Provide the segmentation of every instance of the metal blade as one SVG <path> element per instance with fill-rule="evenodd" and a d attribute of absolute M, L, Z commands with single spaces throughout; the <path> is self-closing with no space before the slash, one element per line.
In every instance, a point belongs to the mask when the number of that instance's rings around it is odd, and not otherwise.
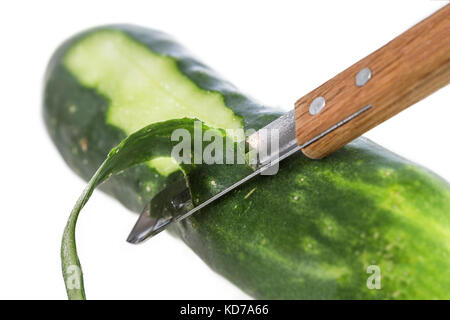
<path fill-rule="evenodd" d="M 159 226 L 164 226 L 170 222 L 170 220 L 164 220 L 159 218 L 155 218 L 150 216 L 150 202 L 144 209 L 140 215 L 136 223 L 128 237 L 127 242 L 131 243 L 136 244 L 140 243 L 147 239 L 153 235 L 157 234 L 159 232 L 156 230 L 164 230 Z"/>
<path fill-rule="evenodd" d="M 186 185 L 186 181 L 183 178 L 170 184 L 153 198 L 145 207 L 128 237 L 127 241 L 134 244 L 138 244 L 162 231 L 177 217 L 182 214 L 190 211 L 194 207 L 191 199 L 190 192 Z"/>
<path fill-rule="evenodd" d="M 188 217 L 207 205 L 256 176 L 264 173 L 272 168 L 286 158 L 318 140 L 330 132 L 350 121 L 370 108 L 370 105 L 359 110 L 302 145 L 297 144 L 295 128 L 295 119 L 294 110 L 287 113 L 252 135 L 247 140 L 248 144 L 260 155 L 260 146 L 266 147 L 271 145 L 266 143 L 267 135 L 262 133 L 262 130 L 271 130 L 276 129 L 279 133 L 279 144 L 277 150 L 268 150 L 268 152 L 263 152 L 263 157 L 259 156 L 254 172 L 233 184 L 202 203 L 195 207 L 193 205 L 189 190 L 184 181 L 171 185 L 153 198 L 150 203 L 142 213 L 130 234 L 127 241 L 133 243 L 139 243 L 162 231 L 171 223 L 180 221 Z"/>

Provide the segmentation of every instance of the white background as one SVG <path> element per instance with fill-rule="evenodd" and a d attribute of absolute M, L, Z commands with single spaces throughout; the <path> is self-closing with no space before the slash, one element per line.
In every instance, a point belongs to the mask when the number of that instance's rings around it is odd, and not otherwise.
<path fill-rule="evenodd" d="M 445 1 L 229 1 L 38 1 L 16 1 L 1 1 L 0 8 L 0 81 L 1 134 L 0 251 L 0 298 L 46 298 L 66 299 L 60 266 L 59 249 L 62 232 L 70 210 L 85 185 L 65 164 L 50 141 L 44 128 L 41 113 L 42 77 L 48 60 L 53 51 L 64 39 L 81 30 L 99 24 L 122 22 L 138 24 L 162 30 L 175 36 L 201 59 L 243 90 L 267 104 L 292 109 L 294 101 L 388 41 L 445 4 Z M 164 233 L 141 246 L 128 245 L 124 240 L 137 217 L 111 198 L 97 191 L 80 216 L 77 234 L 79 253 L 85 274 L 85 281 L 88 298 L 148 298 L 225 299 L 249 298 L 233 285 L 213 272 L 181 242 Z M 450 181 L 449 118 L 450 89 L 446 87 L 365 135 L 382 145 L 429 168 Z"/>

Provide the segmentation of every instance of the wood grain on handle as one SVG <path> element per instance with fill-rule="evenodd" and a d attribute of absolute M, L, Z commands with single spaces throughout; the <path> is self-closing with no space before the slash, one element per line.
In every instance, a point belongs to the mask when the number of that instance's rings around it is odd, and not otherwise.
<path fill-rule="evenodd" d="M 382 122 L 448 84 L 450 80 L 450 5 L 446 5 L 435 13 L 396 38 L 381 48 L 344 71 L 300 99 L 295 104 L 295 115 L 297 143 L 301 145 L 370 104 L 370 108 L 308 146 L 302 149 L 303 153 L 311 158 L 317 159 L 328 155 Z M 363 87 L 358 87 L 355 82 L 355 78 L 359 71 L 368 67 L 372 73 L 371 78 Z M 309 108 L 312 101 L 321 95 L 325 100 L 325 107 L 316 115 L 309 114 Z M 432 121 L 432 115 L 428 121 Z"/>

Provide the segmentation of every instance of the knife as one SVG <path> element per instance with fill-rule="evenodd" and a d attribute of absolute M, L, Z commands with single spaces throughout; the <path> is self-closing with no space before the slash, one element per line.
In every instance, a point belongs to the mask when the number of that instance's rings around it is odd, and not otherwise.
<path fill-rule="evenodd" d="M 450 81 L 450 3 L 414 26 L 379 49 L 304 96 L 295 103 L 295 108 L 248 137 L 247 142 L 253 152 L 259 155 L 254 172 L 231 185 L 204 202 L 194 206 L 185 179 L 179 179 L 157 194 L 144 209 L 127 239 L 131 243 L 139 243 L 164 230 L 168 225 L 186 218 L 257 175 L 267 173 L 275 167 L 280 161 L 301 150 L 310 159 L 320 159 L 332 153 L 374 127 L 441 88 L 446 86 Z M 263 151 L 262 147 L 267 147 L 267 133 L 275 130 L 278 134 L 278 147 Z"/>

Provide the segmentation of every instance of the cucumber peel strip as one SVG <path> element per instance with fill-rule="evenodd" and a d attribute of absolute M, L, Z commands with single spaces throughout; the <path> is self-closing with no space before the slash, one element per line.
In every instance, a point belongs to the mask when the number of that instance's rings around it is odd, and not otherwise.
<path fill-rule="evenodd" d="M 71 212 L 63 234 L 61 249 L 62 271 L 69 300 L 86 300 L 82 271 L 76 248 L 75 232 L 77 220 L 80 212 L 89 199 L 96 187 L 111 177 L 133 166 L 163 156 L 170 156 L 173 146 L 179 142 L 170 140 L 173 130 L 182 128 L 188 130 L 193 138 L 195 119 L 183 118 L 151 124 L 137 131 L 126 138 L 116 147 L 111 150 L 105 160 L 92 177 Z M 212 196 L 202 188 L 201 179 L 211 180 L 216 174 L 216 181 L 220 181 L 222 176 L 227 176 L 231 167 L 239 170 L 242 175 L 248 174 L 252 169 L 247 165 L 212 165 L 204 166 L 200 165 L 180 164 L 180 167 L 184 174 L 196 203 L 200 202 Z M 197 188 L 191 188 L 190 178 L 195 177 Z M 224 130 L 214 129 L 220 133 L 226 139 Z M 210 128 L 202 123 L 202 130 L 209 130 Z M 218 189 L 225 188 L 218 183 Z M 193 143 L 191 143 L 191 155 L 193 151 Z M 237 147 L 234 142 L 232 147 Z"/>

